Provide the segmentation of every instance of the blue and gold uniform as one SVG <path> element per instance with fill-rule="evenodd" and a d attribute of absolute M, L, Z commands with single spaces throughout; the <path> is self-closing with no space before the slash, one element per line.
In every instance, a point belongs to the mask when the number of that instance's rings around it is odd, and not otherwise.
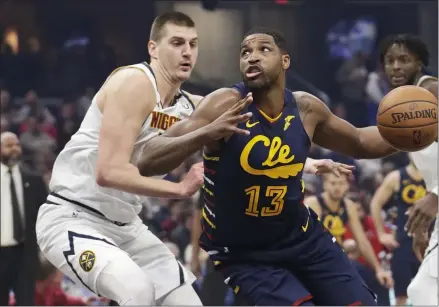
<path fill-rule="evenodd" d="M 324 226 L 328 229 L 331 234 L 337 241 L 342 246 L 344 236 L 347 230 L 348 217 L 346 207 L 343 198 L 340 202 L 340 207 L 334 211 L 329 208 L 326 203 L 322 196 L 318 194 L 317 199 L 321 207 L 321 219 Z"/>
<path fill-rule="evenodd" d="M 423 180 L 416 180 L 409 175 L 406 168 L 402 168 L 399 170 L 400 176 L 399 189 L 394 195 L 392 202 L 392 212 L 394 212 L 394 223 L 396 227 L 396 238 L 399 244 L 398 248 L 394 250 L 391 262 L 391 267 L 395 283 L 394 291 L 397 297 L 407 296 L 407 288 L 413 278 L 416 274 L 420 265 L 419 261 L 415 255 L 412 248 L 412 240 L 403 229 L 409 217 L 405 213 L 415 202 L 426 194 L 426 186 Z"/>
<path fill-rule="evenodd" d="M 374 305 L 373 294 L 367 289 L 343 252 L 323 226 L 315 213 L 303 204 L 304 190 L 302 175 L 310 144 L 309 138 L 302 124 L 295 99 L 290 90 L 285 90 L 283 110 L 276 118 L 271 118 L 258 109 L 256 104 L 251 104 L 241 113 L 252 112 L 254 117 L 238 126 L 250 131 L 250 135 L 233 135 L 215 152 L 204 153 L 205 181 L 204 186 L 205 204 L 203 210 L 202 228 L 203 232 L 200 239 L 200 246 L 209 253 L 211 259 L 223 273 L 226 281 L 236 292 L 245 296 L 251 305 L 294 305 L 325 304 L 343 305 L 364 303 Z M 234 86 L 243 97 L 248 93 L 248 89 L 241 83 Z M 341 289 L 348 293 L 341 297 L 336 293 Z"/>

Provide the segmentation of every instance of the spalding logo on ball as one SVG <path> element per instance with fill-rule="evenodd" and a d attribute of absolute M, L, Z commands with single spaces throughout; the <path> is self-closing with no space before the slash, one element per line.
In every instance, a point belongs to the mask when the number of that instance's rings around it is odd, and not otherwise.
<path fill-rule="evenodd" d="M 417 86 L 408 85 L 396 88 L 387 94 L 380 103 L 377 114 L 377 126 L 382 137 L 393 147 L 401 151 L 406 151 L 411 152 L 418 151 L 428 146 L 438 139 L 438 100 L 432 93 L 425 89 Z"/>

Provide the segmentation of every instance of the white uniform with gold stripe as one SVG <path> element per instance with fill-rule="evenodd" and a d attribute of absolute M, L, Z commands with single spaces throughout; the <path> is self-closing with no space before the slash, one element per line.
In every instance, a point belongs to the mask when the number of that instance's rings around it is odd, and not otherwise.
<path fill-rule="evenodd" d="M 439 213 L 434 227 L 425 256 L 416 276 L 412 281 L 407 290 L 408 296 L 412 305 L 431 305 L 438 306 L 438 243 L 439 221 Z M 438 165 L 438 143 L 434 142 L 432 145 L 422 150 L 411 154 L 414 163 L 423 176 L 428 191 L 438 195 L 438 173 L 437 169 Z M 421 86 L 425 81 L 433 79 L 437 81 L 437 78 L 429 76 L 424 76 L 418 80 L 417 86 Z"/>
<path fill-rule="evenodd" d="M 46 203 L 40 207 L 36 228 L 38 243 L 44 255 L 58 268 L 75 281 L 81 282 L 92 291 L 99 294 L 97 281 L 102 270 L 111 263 L 135 263 L 154 284 L 155 298 L 159 299 L 182 284 L 191 283 L 195 280 L 195 276 L 181 265 L 167 247 L 149 231 L 138 216 L 142 208 L 141 196 L 98 186 L 95 179 L 95 169 L 98 153 L 99 136 L 102 114 L 97 105 L 95 97 L 80 127 L 56 159 L 50 183 L 50 194 Z M 128 66 L 143 71 L 151 81 L 155 89 L 156 105 L 151 115 L 147 118 L 135 143 L 131 158 L 131 163 L 136 164 L 140 157 L 146 141 L 165 130 L 175 122 L 188 117 L 193 112 L 194 106 L 187 93 L 181 92 L 175 99 L 173 104 L 166 108 L 162 107 L 153 72 L 146 63 Z M 135 282 L 137 276 L 133 276 L 131 280 Z M 120 276 L 120 272 L 115 272 L 115 276 Z"/>

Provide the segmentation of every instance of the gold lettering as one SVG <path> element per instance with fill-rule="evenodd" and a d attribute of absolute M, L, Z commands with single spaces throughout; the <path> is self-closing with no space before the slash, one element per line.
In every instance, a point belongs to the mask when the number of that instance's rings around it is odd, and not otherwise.
<path fill-rule="evenodd" d="M 240 162 L 243 169 L 248 173 L 254 175 L 264 175 L 273 179 L 295 177 L 303 168 L 303 163 L 289 164 L 294 160 L 295 156 L 288 157 L 291 151 L 289 145 L 282 145 L 282 141 L 279 137 L 275 137 L 271 142 L 267 136 L 259 135 L 251 139 L 244 148 L 240 157 Z M 270 147 L 267 159 L 262 164 L 262 166 L 273 167 L 268 169 L 256 169 L 249 165 L 249 156 L 252 149 L 259 142 L 263 142 L 264 147 Z M 275 166 L 279 164 L 287 164 L 285 165 Z M 276 154 L 279 156 L 275 159 Z"/>
<path fill-rule="evenodd" d="M 330 232 L 333 237 L 340 243 L 342 243 L 343 239 L 343 235 L 345 234 L 346 230 L 346 229 L 340 216 L 334 215 L 327 215 L 324 219 L 323 224 Z"/>
<path fill-rule="evenodd" d="M 403 201 L 408 204 L 411 205 L 415 203 L 416 201 L 425 196 L 426 192 L 426 189 L 421 185 L 409 184 L 403 188 L 401 195 Z"/>

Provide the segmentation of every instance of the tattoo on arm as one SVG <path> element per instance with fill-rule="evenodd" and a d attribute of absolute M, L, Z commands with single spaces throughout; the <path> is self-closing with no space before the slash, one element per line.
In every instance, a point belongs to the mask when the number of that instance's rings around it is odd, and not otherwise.
<path fill-rule="evenodd" d="M 304 95 L 302 96 L 296 100 L 300 117 L 303 123 L 303 120 L 304 122 L 306 116 L 311 112 L 312 108 L 311 109 L 311 104 L 308 98 Z"/>

